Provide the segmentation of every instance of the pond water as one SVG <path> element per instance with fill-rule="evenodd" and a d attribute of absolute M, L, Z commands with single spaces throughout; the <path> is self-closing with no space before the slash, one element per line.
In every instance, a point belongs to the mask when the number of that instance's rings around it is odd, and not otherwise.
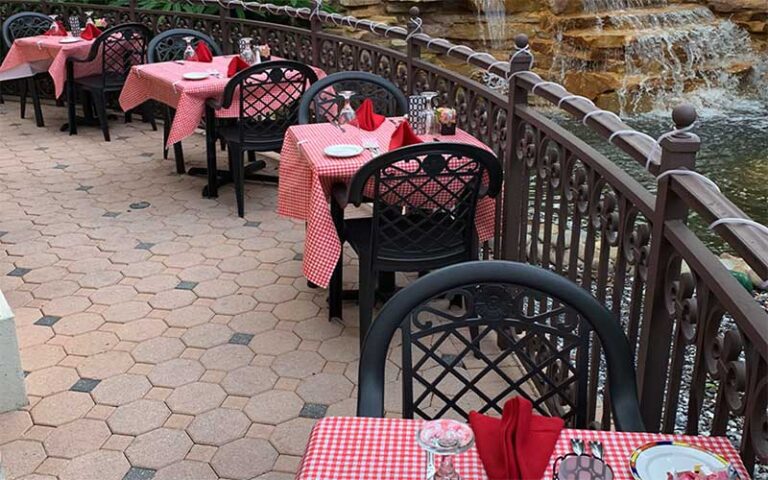
<path fill-rule="evenodd" d="M 701 139 L 701 149 L 697 157 L 696 170 L 713 180 L 728 198 L 754 220 L 768 225 L 768 99 L 755 99 L 743 98 L 718 108 L 697 108 L 699 117 L 693 130 Z M 563 115 L 556 115 L 552 118 L 576 134 L 627 171 L 642 184 L 651 190 L 655 190 L 656 182 L 641 165 L 576 121 Z M 656 138 L 672 128 L 671 113 L 667 111 L 648 113 L 625 118 L 627 124 Z M 717 252 L 729 250 L 715 235 L 707 231 L 705 226 L 694 219 L 692 225 L 703 240 Z"/>

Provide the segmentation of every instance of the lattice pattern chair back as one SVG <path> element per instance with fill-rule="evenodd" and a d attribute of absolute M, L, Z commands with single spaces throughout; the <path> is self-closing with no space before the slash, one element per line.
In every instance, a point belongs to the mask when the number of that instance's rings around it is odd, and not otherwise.
<path fill-rule="evenodd" d="M 238 122 L 240 141 L 249 143 L 282 140 L 287 128 L 297 123 L 299 102 L 310 85 L 317 81 L 317 77 L 312 68 L 302 63 L 286 60 L 259 63 L 238 73 L 228 83 L 224 91 L 223 108 L 230 108 L 235 101 L 239 107 Z"/>
<path fill-rule="evenodd" d="M 148 63 L 154 63 L 179 60 L 183 59 L 183 55 L 186 48 L 186 42 L 183 37 L 193 37 L 192 46 L 196 47 L 199 42 L 203 42 L 207 44 L 213 56 L 218 56 L 222 55 L 221 47 L 207 34 L 195 30 L 187 29 L 170 29 L 155 36 L 149 44 L 147 53 Z"/>
<path fill-rule="evenodd" d="M 389 117 L 406 115 L 407 111 L 407 99 L 397 86 L 382 77 L 366 72 L 351 71 L 334 73 L 317 82 L 307 93 L 301 104 L 299 120 L 300 124 L 315 123 L 323 123 L 336 120 L 343 104 L 343 100 L 336 93 L 346 90 L 356 92 L 351 101 L 352 105 L 355 110 L 367 97 L 373 101 L 375 112 Z"/>
<path fill-rule="evenodd" d="M 567 279 L 549 271 L 529 265 L 502 261 L 475 261 L 444 268 L 421 278 L 395 295 L 384 307 L 369 330 L 361 357 L 359 379 L 358 416 L 381 416 L 384 409 L 384 372 L 388 357 L 402 367 L 402 415 L 407 418 L 466 418 L 471 410 L 500 414 L 506 399 L 519 395 L 529 398 L 539 413 L 562 417 L 569 426 L 585 429 L 596 416 L 587 400 L 589 389 L 609 388 L 615 425 L 618 430 L 642 431 L 633 366 L 628 342 L 616 318 L 589 293 Z M 601 344 L 604 354 L 594 355 L 596 343 Z M 391 344 L 396 331 L 400 332 L 399 343 Z M 397 399 L 389 399 L 388 404 L 393 405 Z"/>
<path fill-rule="evenodd" d="M 385 259 L 408 259 L 414 261 L 441 261 L 451 257 L 464 258 L 477 258 L 477 254 L 470 255 L 469 249 L 475 244 L 475 211 L 481 193 L 495 196 L 501 187 L 501 167 L 494 154 L 484 149 L 466 144 L 444 143 L 425 143 L 395 150 L 375 158 L 361 168 L 350 183 L 349 200 L 358 206 L 370 198 L 373 203 L 373 213 L 371 227 L 371 259 L 375 262 Z"/>
<path fill-rule="evenodd" d="M 3 39 L 7 48 L 10 48 L 15 39 L 32 36 L 41 35 L 49 29 L 53 21 L 46 15 L 34 12 L 21 12 L 10 16 L 3 22 L 2 29 Z"/>
<path fill-rule="evenodd" d="M 152 32 L 144 25 L 136 23 L 127 23 L 106 29 L 94 42 L 89 53 L 89 60 L 100 58 L 102 66 L 101 74 L 104 85 L 117 83 L 125 80 L 132 66 L 144 64 L 146 60 L 147 48 Z"/>

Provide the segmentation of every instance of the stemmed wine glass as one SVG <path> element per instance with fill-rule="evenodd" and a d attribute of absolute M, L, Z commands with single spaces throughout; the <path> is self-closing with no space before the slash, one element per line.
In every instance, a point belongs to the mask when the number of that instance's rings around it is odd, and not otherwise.
<path fill-rule="evenodd" d="M 59 24 L 57 20 L 58 18 L 58 14 L 50 14 L 49 17 L 52 21 L 51 25 L 49 29 L 52 34 L 58 34 L 59 32 Z"/>
<path fill-rule="evenodd" d="M 86 21 L 86 25 L 90 24 L 94 25 L 94 21 L 92 17 L 94 12 L 92 11 L 86 11 L 84 12 L 85 14 L 87 19 Z"/>
<path fill-rule="evenodd" d="M 71 32 L 74 37 L 80 37 L 81 32 L 81 28 L 80 19 L 78 16 L 72 16 L 70 17 L 69 18 L 69 23 L 71 28 Z"/>
<path fill-rule="evenodd" d="M 239 40 L 240 56 L 243 61 L 249 65 L 254 65 L 256 60 L 252 47 L 252 37 L 244 37 Z"/>
<path fill-rule="evenodd" d="M 438 96 L 438 93 L 433 91 L 425 91 L 420 94 L 426 99 L 426 109 L 424 112 L 426 127 L 427 135 L 436 135 L 439 133 L 438 124 L 433 105 L 433 99 Z"/>
<path fill-rule="evenodd" d="M 337 119 L 336 124 L 342 132 L 346 132 L 346 128 L 352 128 L 354 133 L 357 128 L 357 121 L 356 113 L 351 104 L 351 99 L 357 93 L 349 90 L 339 91 L 338 94 L 342 98 L 344 102 Z"/>
<path fill-rule="evenodd" d="M 192 45 L 192 42 L 195 38 L 191 36 L 186 36 L 182 38 L 186 43 L 185 49 L 183 53 L 183 59 L 186 61 L 194 61 L 195 57 L 196 57 L 196 53 Z"/>
<path fill-rule="evenodd" d="M 453 462 L 453 456 L 462 453 L 471 448 L 474 443 L 474 435 L 472 430 L 467 424 L 449 419 L 439 419 L 426 422 L 417 433 L 417 443 L 427 452 L 427 477 L 436 480 L 461 480 L 460 475 L 456 472 Z M 439 455 L 441 459 L 440 466 L 435 469 L 435 455 Z"/>

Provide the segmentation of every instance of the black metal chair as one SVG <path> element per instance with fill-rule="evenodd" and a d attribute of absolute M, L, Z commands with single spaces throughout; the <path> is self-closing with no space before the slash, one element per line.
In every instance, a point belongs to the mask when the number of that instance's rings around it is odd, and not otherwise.
<path fill-rule="evenodd" d="M 424 272 L 461 262 L 477 260 L 479 251 L 475 226 L 476 205 L 482 196 L 494 197 L 499 193 L 502 182 L 501 164 L 492 152 L 473 145 L 454 143 L 424 143 L 394 150 L 376 157 L 362 167 L 351 180 L 347 193 L 341 184 L 334 188 L 332 212 L 341 240 L 349 242 L 359 257 L 359 306 L 361 341 L 371 322 L 375 300 L 376 285 L 380 275 L 394 285 L 394 272 Z M 342 268 L 340 259 L 331 281 L 329 302 L 332 317 L 341 317 Z M 348 202 L 358 207 L 364 203 L 372 203 L 372 216 L 367 218 L 343 219 L 343 210 Z"/>
<path fill-rule="evenodd" d="M 341 101 L 336 92 L 347 90 L 356 92 L 351 101 L 354 108 L 358 107 L 361 102 L 367 98 L 372 100 L 377 113 L 388 116 L 401 116 L 407 113 L 407 99 L 397 86 L 384 78 L 367 72 L 355 71 L 348 71 L 331 74 L 315 83 L 307 92 L 299 107 L 299 124 L 330 122 L 336 120 L 341 107 Z"/>
<path fill-rule="evenodd" d="M 430 273 L 396 294 L 386 303 L 366 336 L 359 369 L 358 415 L 379 417 L 384 415 L 385 364 L 394 334 L 399 328 L 402 342 L 402 413 L 405 418 L 455 416 L 466 418 L 470 410 L 501 412 L 504 402 L 514 394 L 528 398 L 539 413 L 562 417 L 571 428 L 586 428 L 590 422 L 588 394 L 597 392 L 601 355 L 606 369 L 606 379 L 615 428 L 622 431 L 645 431 L 639 408 L 634 369 L 628 341 L 617 318 L 585 290 L 564 277 L 535 266 L 505 261 L 475 261 L 449 267 Z M 461 308 L 449 308 L 445 296 L 460 296 Z M 477 335 L 468 335 L 468 329 L 476 329 Z"/>
<path fill-rule="evenodd" d="M 192 43 L 195 48 L 199 42 L 204 42 L 209 48 L 214 56 L 222 56 L 222 51 L 219 45 L 208 35 L 195 30 L 178 28 L 168 30 L 157 35 L 151 40 L 148 47 L 147 58 L 147 63 L 155 63 L 179 60 L 183 59 L 183 55 L 186 48 L 184 37 L 193 37 Z M 175 109 L 164 104 L 163 109 L 164 128 L 163 133 L 163 157 L 168 158 L 168 150 L 166 145 L 171 125 L 175 116 Z M 185 173 L 185 169 L 182 146 L 180 142 L 173 145 L 177 171 L 180 175 Z"/>
<path fill-rule="evenodd" d="M 220 119 L 216 135 L 225 141 L 229 156 L 229 171 L 235 186 L 238 215 L 244 217 L 244 184 L 246 169 L 248 174 L 266 167 L 264 160 L 255 160 L 255 152 L 279 151 L 282 147 L 283 140 L 286 130 L 297 123 L 299 102 L 311 84 L 317 81 L 317 76 L 312 68 L 302 63 L 286 60 L 259 63 L 239 72 L 231 78 L 225 88 L 222 103 L 212 105 L 217 109 L 228 109 L 237 104 L 238 115 L 236 123 L 229 119 Z M 243 152 L 249 153 L 249 166 L 245 167 L 243 159 Z"/>
<path fill-rule="evenodd" d="M 15 39 L 32 36 L 41 35 L 49 29 L 52 23 L 51 18 L 46 15 L 34 12 L 21 12 L 10 16 L 2 23 L 2 33 L 4 42 L 7 48 L 10 49 Z M 44 122 L 39 94 L 39 82 L 47 73 L 42 72 L 21 80 L 20 101 L 20 117 L 25 119 L 27 95 L 31 95 L 35 116 L 36 124 L 39 128 L 44 126 Z"/>
<path fill-rule="evenodd" d="M 109 129 L 106 108 L 108 94 L 121 91 L 132 66 L 145 63 L 148 43 L 152 35 L 151 30 L 143 24 L 135 23 L 126 23 L 106 29 L 93 43 L 86 58 L 67 58 L 67 94 L 70 129 L 70 134 L 76 134 L 75 103 L 78 91 L 89 95 L 92 100 L 105 141 L 110 141 Z M 74 79 L 74 65 L 78 63 L 88 63 L 97 60 L 101 62 L 101 73 Z M 145 118 L 149 118 L 153 129 L 157 129 L 148 104 L 142 106 Z M 85 106 L 86 111 L 90 108 Z"/>

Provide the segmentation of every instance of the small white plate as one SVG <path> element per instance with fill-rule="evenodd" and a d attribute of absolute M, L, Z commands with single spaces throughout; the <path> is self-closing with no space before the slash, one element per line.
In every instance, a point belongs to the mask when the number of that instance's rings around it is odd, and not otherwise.
<path fill-rule="evenodd" d="M 638 448 L 630 457 L 630 468 L 635 480 L 649 480 L 666 479 L 668 472 L 692 471 L 698 464 L 706 474 L 722 470 L 728 466 L 728 462 L 722 457 L 700 447 L 680 442 L 652 442 Z"/>
<path fill-rule="evenodd" d="M 345 158 L 354 157 L 361 154 L 364 150 L 362 146 L 357 145 L 345 144 L 339 144 L 337 145 L 332 145 L 325 148 L 324 152 L 327 156 L 339 158 Z"/>
<path fill-rule="evenodd" d="M 205 72 L 189 72 L 182 75 L 183 79 L 188 80 L 202 80 L 210 77 L 210 74 Z"/>
<path fill-rule="evenodd" d="M 61 44 L 67 44 L 79 42 L 81 39 L 78 37 L 65 37 L 58 42 Z"/>

